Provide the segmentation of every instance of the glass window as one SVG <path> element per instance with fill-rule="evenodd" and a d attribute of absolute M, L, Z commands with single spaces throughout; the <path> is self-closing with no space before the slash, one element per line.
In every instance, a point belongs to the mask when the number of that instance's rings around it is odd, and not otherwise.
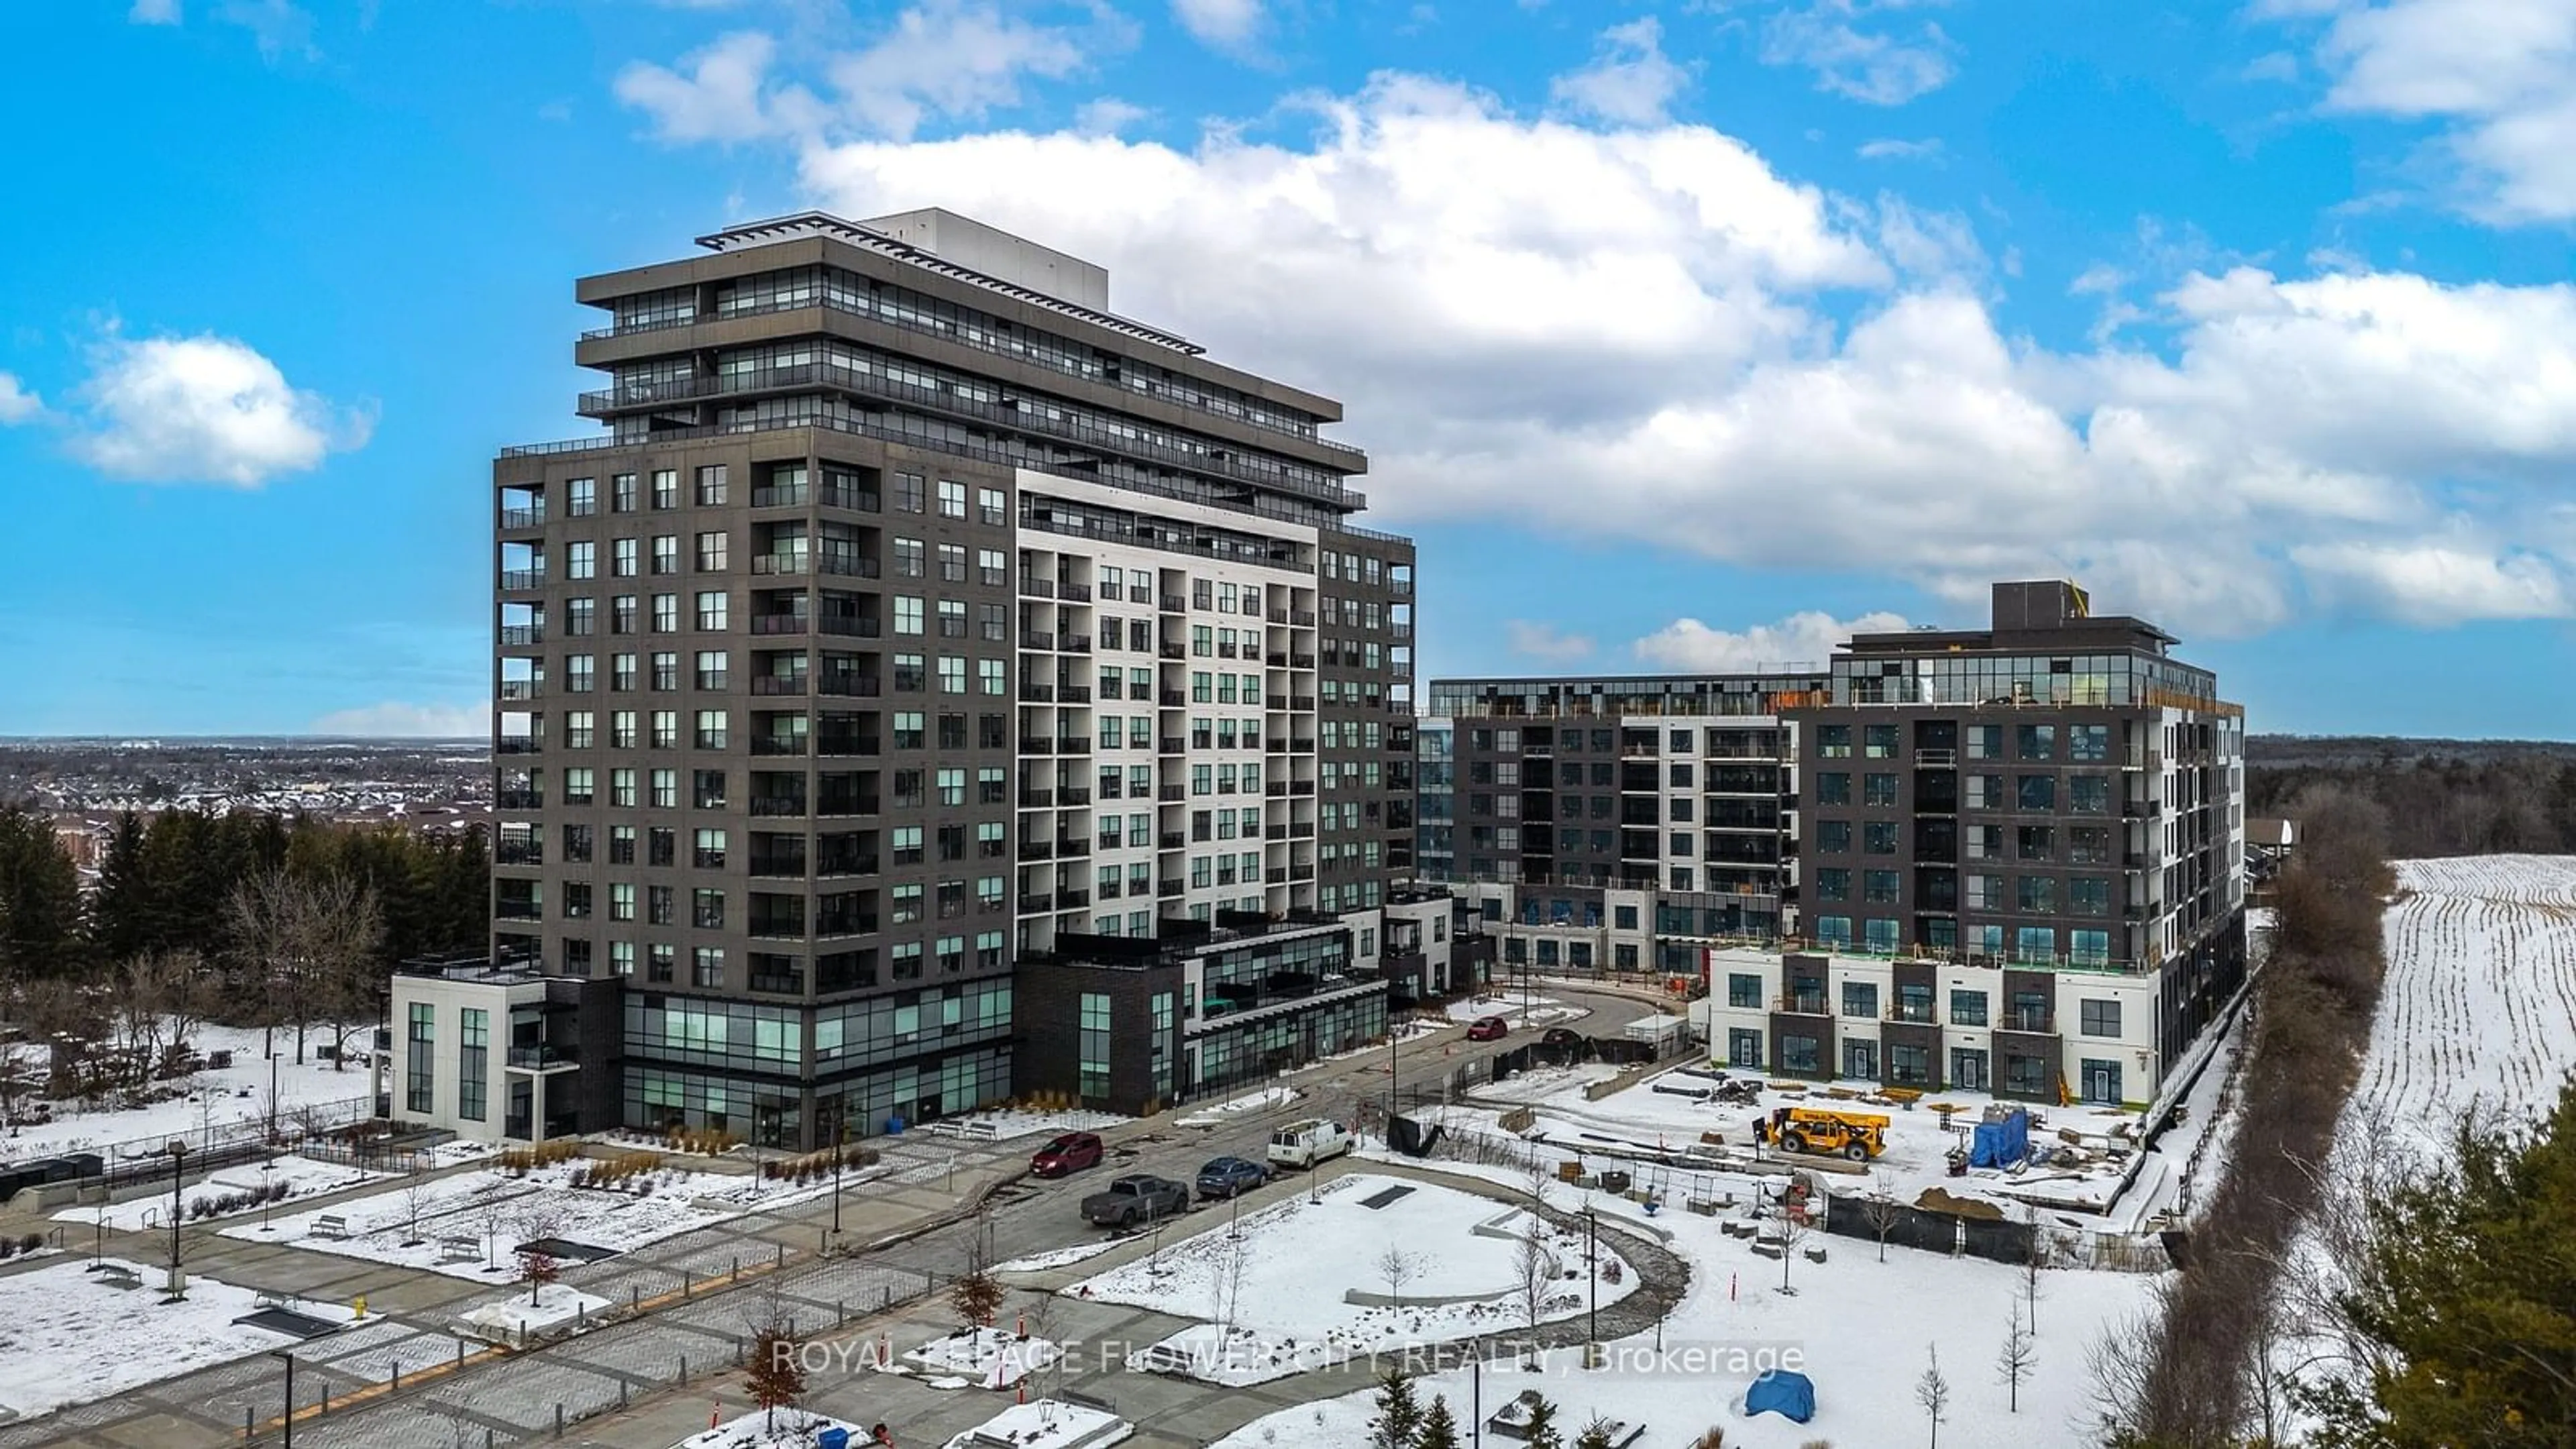
<path fill-rule="evenodd" d="M 1815 802 L 1820 805 L 1849 805 L 1852 798 L 1852 775 L 1847 772 L 1819 772 L 1816 776 Z"/>
<path fill-rule="evenodd" d="M 1982 1027 L 1988 1025 L 1988 994 L 1982 990 L 1953 989 L 1950 994 L 1951 1002 L 1950 1020 L 1953 1025 Z"/>
<path fill-rule="evenodd" d="M 2054 811 L 2056 799 L 2056 778 L 2051 775 L 2025 775 L 2017 777 L 2017 802 L 2020 809 L 2026 811 Z"/>
<path fill-rule="evenodd" d="M 2052 760 L 2056 758 L 2056 725 L 2040 723 L 2025 723 L 2016 727 L 2018 758 L 2025 760 Z"/>
<path fill-rule="evenodd" d="M 2116 999 L 2084 999 L 2079 1002 L 2079 1030 L 2082 1035 L 2100 1037 L 2119 1037 L 2122 1031 L 2122 1003 Z"/>

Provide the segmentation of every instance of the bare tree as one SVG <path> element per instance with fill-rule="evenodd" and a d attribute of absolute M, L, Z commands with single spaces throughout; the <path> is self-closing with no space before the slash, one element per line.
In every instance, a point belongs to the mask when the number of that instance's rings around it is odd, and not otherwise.
<path fill-rule="evenodd" d="M 1862 1200 L 1862 1214 L 1864 1221 L 1877 1239 L 1879 1261 L 1883 1264 L 1886 1260 L 1887 1239 L 1893 1229 L 1903 1219 L 1904 1207 L 1895 1197 L 1895 1181 L 1892 1174 L 1883 1169 L 1872 1173 L 1870 1193 Z"/>
<path fill-rule="evenodd" d="M 415 1168 L 407 1176 L 400 1190 L 406 1218 L 406 1238 L 415 1243 L 418 1239 L 418 1224 L 423 1211 L 432 1205 L 435 1197 L 433 1180 Z"/>
<path fill-rule="evenodd" d="M 304 1064 L 308 1030 L 318 1022 L 327 1023 L 342 1043 L 360 998 L 372 1002 L 383 923 L 374 891 L 350 877 L 332 875 L 301 877 L 279 870 L 240 883 L 226 904 L 227 922 L 243 967 L 264 1003 L 271 1052 L 276 1028 L 292 1024 L 296 1032 L 296 1064 Z"/>
<path fill-rule="evenodd" d="M 1230 1237 L 1225 1245 L 1226 1258 L 1218 1284 L 1220 1325 L 1229 1335 L 1236 1325 L 1247 1255 L 1246 1244 L 1238 1237 Z"/>
<path fill-rule="evenodd" d="M 2024 1223 L 2030 1230 L 2029 1248 L 2025 1264 L 2024 1287 L 2025 1313 L 2030 1333 L 2036 1335 L 2036 1305 L 2040 1287 L 2040 1273 L 2046 1255 L 2036 1206 L 2024 1204 Z"/>
<path fill-rule="evenodd" d="M 1915 1399 L 1925 1408 L 1930 1428 L 1930 1449 L 1937 1449 L 1939 1427 L 1945 1419 L 1952 1392 L 1950 1385 L 1939 1371 L 1937 1359 L 1937 1344 L 1929 1347 L 1928 1367 L 1915 1383 Z"/>
<path fill-rule="evenodd" d="M 1535 1331 L 1551 1284 L 1556 1276 L 1556 1262 L 1545 1241 L 1546 1224 L 1531 1212 L 1527 1225 L 1515 1242 L 1513 1287 L 1522 1307 L 1526 1327 Z"/>
<path fill-rule="evenodd" d="M 1996 1363 L 1998 1380 L 2008 1386 L 2008 1412 L 2018 1413 L 2018 1388 L 2030 1376 L 2036 1357 L 2034 1340 L 2022 1318 L 2020 1302 L 2017 1297 L 2011 1302 L 2008 1334 L 2001 1347 Z"/>
<path fill-rule="evenodd" d="M 1779 1200 L 1778 1223 L 1778 1241 L 1783 1265 L 1782 1288 L 1785 1293 L 1791 1289 L 1790 1276 L 1791 1264 L 1801 1244 L 1811 1231 L 1806 1214 L 1798 1209 L 1788 1185 L 1784 1184 Z"/>
<path fill-rule="evenodd" d="M 1421 1264 L 1417 1256 L 1391 1243 L 1375 1260 L 1376 1270 L 1386 1283 L 1390 1306 L 1396 1306 L 1400 1299 L 1403 1285 L 1417 1275 Z"/>

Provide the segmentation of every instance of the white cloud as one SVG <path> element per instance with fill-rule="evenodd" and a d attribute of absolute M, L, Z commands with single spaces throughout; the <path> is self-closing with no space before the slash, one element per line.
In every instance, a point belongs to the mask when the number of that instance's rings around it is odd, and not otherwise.
<path fill-rule="evenodd" d="M 0 371 L 0 426 L 13 425 L 31 420 L 41 415 L 44 410 L 41 399 L 34 393 L 26 390 L 18 378 L 10 373 Z"/>
<path fill-rule="evenodd" d="M 276 365 L 243 342 L 212 336 L 130 340 L 113 334 L 98 347 L 98 368 L 80 391 L 83 424 L 71 442 L 75 453 L 100 471 L 121 478 L 160 482 L 213 482 L 253 488 L 280 474 L 313 469 L 331 452 L 362 447 L 373 426 L 370 412 L 338 408 L 316 394 L 292 389 Z"/>
<path fill-rule="evenodd" d="M 1551 663 L 1569 663 L 1589 657 L 1596 648 L 1595 640 L 1588 636 L 1566 632 L 1548 624 L 1516 619 L 1505 622 L 1506 646 L 1512 654 Z"/>
<path fill-rule="evenodd" d="M 492 719 L 489 702 L 463 706 L 388 702 L 332 712 L 314 720 L 308 732 L 317 735 L 366 738 L 461 738 L 488 737 Z"/>
<path fill-rule="evenodd" d="M 1150 116 L 1151 110 L 1114 97 L 1101 97 L 1085 103 L 1076 110 L 1076 129 L 1087 135 L 1114 135 Z"/>
<path fill-rule="evenodd" d="M 1669 105 L 1690 83 L 1690 70 L 1663 54 L 1659 22 L 1651 15 L 1601 32 L 1592 62 L 1551 82 L 1551 97 L 1559 106 L 1615 124 L 1642 126 L 1663 122 Z"/>
<path fill-rule="evenodd" d="M 1936 137 L 1914 140 L 1883 138 L 1866 142 L 1857 148 L 1857 154 L 1861 159 L 1914 160 L 1938 160 L 1944 153 L 1944 143 Z"/>
<path fill-rule="evenodd" d="M 1172 0 L 1171 7 L 1175 19 L 1192 35 L 1203 43 L 1219 50 L 1241 52 L 1250 46 L 1262 27 L 1266 17 L 1263 0 Z"/>
<path fill-rule="evenodd" d="M 179 0 L 134 0 L 127 17 L 131 23 L 155 25 L 177 25 L 182 19 Z"/>
<path fill-rule="evenodd" d="M 2457 588 L 2420 570 L 2357 571 L 2343 554 L 2295 550 L 2414 543 L 2462 518 L 2452 549 L 2508 538 L 2562 570 L 2576 554 L 2576 528 L 2540 532 L 2576 472 L 2576 287 L 2449 286 L 2411 275 L 2325 270 L 2299 277 L 2155 257 L 2159 348 L 2052 349 L 2006 333 L 1988 307 L 1975 229 L 1961 217 L 1833 197 L 1778 175 L 1744 144 L 1701 125 L 1599 127 L 1518 115 L 1460 85 L 1386 74 L 1352 97 L 1311 97 L 1312 133 L 1256 142 L 1220 125 L 1189 147 L 1073 131 L 802 144 L 799 178 L 815 203 L 861 217 L 935 198 L 1113 269 L 1120 312 L 1179 324 L 1229 362 L 1355 400 L 1347 435 L 1373 452 L 1367 490 L 1388 523 L 1499 518 L 1558 537 L 1631 541 L 1748 567 L 1859 569 L 1972 604 L 1995 577 L 2078 576 L 2104 605 L 2196 632 L 2258 632 L 2309 608 L 2430 618 Z M 2133 281 L 2107 268 L 2078 283 L 2125 308 Z"/>
<path fill-rule="evenodd" d="M 676 142 L 748 140 L 783 131 L 796 121 L 810 119 L 820 108 L 808 93 L 794 89 L 774 95 L 766 93 L 766 72 L 776 52 L 776 40 L 760 32 L 739 32 L 722 37 L 684 59 L 685 74 L 653 64 L 631 64 L 616 79 L 613 90 L 620 100 L 651 115 L 662 138 Z"/>
<path fill-rule="evenodd" d="M 799 45 L 786 52 L 818 73 L 819 84 L 772 78 L 783 52 L 776 38 L 759 30 L 733 33 L 683 59 L 680 70 L 641 62 L 626 67 L 614 84 L 619 99 L 651 116 L 658 134 L 670 141 L 743 141 L 768 136 L 874 135 L 907 138 L 935 119 L 970 119 L 1020 103 L 1027 78 L 1064 78 L 1084 68 L 1092 52 L 1132 44 L 1132 30 L 1110 10 L 1100 9 L 1086 31 L 1032 23 L 983 0 L 924 0 L 899 12 L 889 26 L 862 47 L 838 50 Z"/>
<path fill-rule="evenodd" d="M 1907 620 L 1894 613 L 1872 612 L 1842 622 L 1821 611 L 1804 611 L 1772 623 L 1731 631 L 1712 628 L 1695 618 L 1681 618 L 1657 632 L 1634 641 L 1630 649 L 1637 658 L 1663 668 L 1690 672 L 1751 672 L 1791 666 L 1821 667 L 1837 647 L 1856 634 L 1903 631 Z"/>
<path fill-rule="evenodd" d="M 1764 26 L 1761 57 L 1765 64 L 1798 66 L 1814 71 L 1818 89 L 1871 105 L 1901 105 L 1946 84 L 1956 71 L 1950 58 L 1954 45 L 1935 23 L 1926 21 L 1904 37 L 1884 28 L 1863 28 L 1881 12 L 1915 8 L 1908 0 L 1815 0 L 1779 11 Z"/>
<path fill-rule="evenodd" d="M 2298 59 L 2289 52 L 2275 51 L 2258 57 L 2244 66 L 2239 73 L 2239 79 L 2248 82 L 2296 82 L 2301 74 Z"/>
<path fill-rule="evenodd" d="M 225 0 L 215 13 L 222 20 L 251 31 L 263 56 L 272 61 L 290 53 L 306 59 L 317 59 L 320 54 L 312 39 L 314 24 L 312 15 L 285 0 Z"/>
<path fill-rule="evenodd" d="M 2273 0 L 2259 11 L 2283 19 L 2328 18 L 2315 58 L 2334 79 L 2327 104 L 2346 111 L 2436 122 L 2444 126 L 2437 154 L 2425 168 L 2465 211 L 2504 224 L 2576 218 L 2576 3 L 2564 0 Z"/>
<path fill-rule="evenodd" d="M 2538 555 L 2519 551 L 2499 556 L 2491 541 L 2463 547 L 2442 543 L 2354 543 L 2302 546 L 2291 550 L 2292 558 L 2308 576 L 2312 588 L 2329 603 L 2347 598 L 2364 607 L 2381 604 L 2403 621 L 2430 628 L 2469 621 L 2566 617 L 2571 612 L 2566 569 Z"/>

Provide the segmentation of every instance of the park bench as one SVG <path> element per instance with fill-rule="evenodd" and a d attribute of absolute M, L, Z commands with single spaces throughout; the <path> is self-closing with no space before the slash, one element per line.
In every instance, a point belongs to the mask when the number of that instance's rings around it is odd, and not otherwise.
<path fill-rule="evenodd" d="M 311 1237 L 345 1241 L 349 1237 L 347 1220 L 343 1214 L 326 1214 L 316 1217 L 309 1233 Z"/>

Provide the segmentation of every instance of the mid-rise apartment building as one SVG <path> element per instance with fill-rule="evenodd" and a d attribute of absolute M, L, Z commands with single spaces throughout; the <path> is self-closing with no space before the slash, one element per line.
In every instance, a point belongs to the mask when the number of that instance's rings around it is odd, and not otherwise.
<path fill-rule="evenodd" d="M 497 837 L 493 950 L 497 965 L 622 983 L 622 1039 L 612 1064 L 592 1033 L 583 1070 L 617 1072 L 624 1124 L 718 1126 L 766 1143 L 809 1144 L 991 1103 L 1016 1090 L 1015 973 L 1068 937 L 1156 938 L 1172 918 L 1346 919 L 1355 961 L 1374 959 L 1389 881 L 1412 868 L 1412 546 L 1354 524 L 1365 456 L 1320 434 L 1343 413 L 1334 400 L 1218 363 L 1180 336 L 1111 313 L 1103 269 L 942 211 L 851 222 L 813 212 L 702 236 L 703 255 L 581 279 L 575 294 L 606 317 L 575 349 L 609 384 L 579 399 L 603 435 L 505 450 L 495 463 Z"/>
<path fill-rule="evenodd" d="M 1797 760 L 1785 712 L 1823 697 L 1828 679 L 1820 671 L 1716 676 L 1445 680 L 1432 684 L 1432 714 L 1451 735 L 1450 836 L 1454 888 L 1499 947 L 1498 968 L 1644 970 L 1697 975 L 1703 948 L 1719 942 L 1777 938 L 1795 904 Z"/>
<path fill-rule="evenodd" d="M 2055 581 L 1994 585 L 1992 628 L 1857 635 L 1831 661 L 1831 698 L 1790 710 L 1803 786 L 1797 814 L 1804 873 L 1799 949 L 1762 965 L 1711 964 L 1711 1044 L 1728 1060 L 1793 1072 L 2108 1102 L 2147 1100 L 2244 979 L 2243 711 L 2219 699 L 2214 675 L 2172 656 L 2173 637 L 2135 617 L 2094 617 L 2081 590 Z"/>

